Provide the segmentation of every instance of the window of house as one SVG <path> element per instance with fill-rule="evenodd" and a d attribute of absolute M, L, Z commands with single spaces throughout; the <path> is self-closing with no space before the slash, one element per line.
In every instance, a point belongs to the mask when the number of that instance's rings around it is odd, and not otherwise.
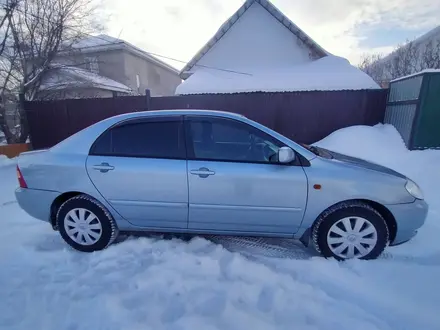
<path fill-rule="evenodd" d="M 182 122 L 176 120 L 172 121 L 154 121 L 134 122 L 121 125 L 109 130 L 99 137 L 93 146 L 91 152 L 92 155 L 99 155 L 125 157 L 165 158 L 166 159 L 184 159 L 186 156 Z"/>
<path fill-rule="evenodd" d="M 232 120 L 216 118 L 208 118 L 204 119 L 194 119 L 189 122 L 190 131 L 192 137 L 193 155 L 193 159 L 204 160 L 243 162 L 266 163 L 276 162 L 276 156 L 279 149 L 283 144 L 269 135 L 247 124 Z"/>
<path fill-rule="evenodd" d="M 97 57 L 87 57 L 86 60 L 87 65 L 89 70 L 94 73 L 99 74 L 99 66 Z"/>

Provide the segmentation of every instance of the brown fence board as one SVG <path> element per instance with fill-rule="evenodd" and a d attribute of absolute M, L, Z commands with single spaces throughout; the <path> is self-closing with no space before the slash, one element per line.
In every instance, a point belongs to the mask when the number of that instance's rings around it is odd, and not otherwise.
<path fill-rule="evenodd" d="M 323 138 L 337 129 L 354 125 L 373 125 L 383 121 L 386 103 L 387 90 L 362 90 L 360 91 L 333 91 L 265 93 L 213 94 L 160 97 L 134 96 L 97 99 L 79 99 L 48 101 L 38 101 L 28 102 L 24 105 L 28 115 L 32 144 L 35 149 L 51 147 L 60 141 L 86 127 L 103 119 L 116 115 L 129 112 L 148 110 L 181 109 L 197 109 L 220 110 L 242 114 L 277 131 L 298 142 L 307 143 L 313 143 Z"/>
<path fill-rule="evenodd" d="M 20 153 L 25 152 L 29 150 L 29 144 L 25 143 L 19 143 L 21 144 L 16 144 L 0 145 L 0 155 L 4 155 L 8 157 L 9 158 L 13 158 L 19 155 Z"/>

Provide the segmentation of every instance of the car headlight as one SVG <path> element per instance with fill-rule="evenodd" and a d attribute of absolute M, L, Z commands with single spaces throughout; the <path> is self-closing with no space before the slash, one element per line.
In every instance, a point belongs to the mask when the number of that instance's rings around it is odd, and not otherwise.
<path fill-rule="evenodd" d="M 422 201 L 423 197 L 424 199 L 422 191 L 416 183 L 411 180 L 408 179 L 407 183 L 406 183 L 405 187 L 409 194 L 416 198 L 417 199 L 421 199 Z"/>

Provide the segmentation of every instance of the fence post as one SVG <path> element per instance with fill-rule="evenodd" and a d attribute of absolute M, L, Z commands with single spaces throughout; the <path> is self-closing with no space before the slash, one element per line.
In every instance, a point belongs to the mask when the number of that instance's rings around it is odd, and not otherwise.
<path fill-rule="evenodd" d="M 145 90 L 146 105 L 146 109 L 147 111 L 151 110 L 151 91 L 148 89 Z"/>

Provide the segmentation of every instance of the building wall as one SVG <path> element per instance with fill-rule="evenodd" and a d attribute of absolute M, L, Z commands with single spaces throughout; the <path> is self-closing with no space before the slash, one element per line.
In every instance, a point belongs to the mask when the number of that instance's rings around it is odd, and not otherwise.
<path fill-rule="evenodd" d="M 64 59 L 72 62 L 84 69 L 90 70 L 92 68 L 88 61 L 96 61 L 98 69 L 96 73 L 124 84 L 140 94 L 144 94 L 146 89 L 150 89 L 153 96 L 167 96 L 174 95 L 176 88 L 181 82 L 181 80 L 177 73 L 173 73 L 153 63 L 142 57 L 125 50 L 108 50 L 97 52 L 90 52 L 83 54 L 79 53 L 70 55 Z M 139 89 L 137 83 L 137 74 L 139 77 Z"/>
<path fill-rule="evenodd" d="M 125 67 L 124 66 L 124 54 L 123 50 L 107 50 L 109 51 L 102 52 L 85 54 L 85 57 L 90 59 L 96 56 L 99 68 L 99 74 L 124 84 Z"/>
<path fill-rule="evenodd" d="M 308 48 L 300 42 L 298 38 L 258 3 L 254 3 L 239 19 L 225 35 L 211 48 L 209 52 L 202 57 L 198 64 L 231 70 L 244 71 L 255 69 L 290 66 L 311 61 Z M 197 71 L 197 66 L 190 71 L 193 72 Z"/>
<path fill-rule="evenodd" d="M 70 54 L 57 60 L 63 62 L 68 62 L 73 63 L 80 68 L 93 71 L 91 68 L 90 61 L 95 61 L 96 65 L 96 73 L 114 80 L 123 83 L 120 78 L 124 76 L 125 72 L 124 61 L 124 52 L 121 50 L 109 50 L 105 51 L 84 53 L 76 53 Z"/>
<path fill-rule="evenodd" d="M 130 52 L 124 52 L 125 77 L 125 81 L 120 81 L 140 94 L 144 94 L 146 89 L 150 89 L 152 96 L 169 96 L 174 95 L 176 88 L 182 81 L 177 73 L 173 73 L 149 61 L 144 58 Z M 138 84 L 138 79 L 139 81 L 139 87 Z"/>

